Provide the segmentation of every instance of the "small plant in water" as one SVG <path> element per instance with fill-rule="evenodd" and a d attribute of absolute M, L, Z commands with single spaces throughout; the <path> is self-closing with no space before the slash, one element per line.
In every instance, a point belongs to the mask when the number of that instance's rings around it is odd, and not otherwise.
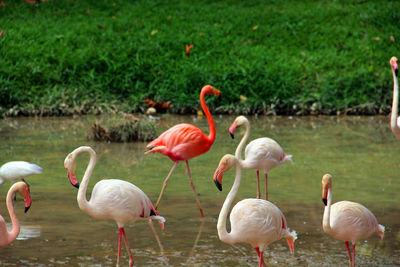
<path fill-rule="evenodd" d="M 146 118 L 140 119 L 126 113 L 123 118 L 118 118 L 112 119 L 108 122 L 108 126 L 103 125 L 99 123 L 94 123 L 91 127 L 88 137 L 89 139 L 97 141 L 118 142 L 150 141 L 157 137 L 157 125 L 155 121 Z"/>

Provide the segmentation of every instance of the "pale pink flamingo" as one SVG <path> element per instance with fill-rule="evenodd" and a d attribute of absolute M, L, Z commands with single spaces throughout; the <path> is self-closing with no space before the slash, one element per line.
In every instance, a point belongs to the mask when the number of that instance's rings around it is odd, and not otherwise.
<path fill-rule="evenodd" d="M 215 139 L 216 132 L 214 122 L 210 112 L 205 102 L 205 95 L 214 95 L 218 97 L 220 96 L 220 91 L 210 85 L 207 85 L 202 88 L 200 95 L 200 100 L 201 106 L 209 122 L 209 136 L 205 135 L 202 130 L 195 126 L 190 124 L 180 124 L 173 126 L 147 145 L 145 154 L 158 152 L 169 157 L 173 161 L 175 162 L 164 182 L 158 199 L 154 208 L 157 209 L 170 177 L 180 161 L 185 161 L 188 175 L 202 218 L 204 218 L 204 214 L 192 180 L 188 160 L 205 153 L 209 150 Z"/>
<path fill-rule="evenodd" d="M 265 199 L 268 200 L 268 171 L 287 161 L 292 161 L 292 156 L 286 154 L 278 143 L 273 139 L 265 137 L 256 139 L 252 141 L 246 146 L 245 153 L 245 160 L 240 159 L 244 145 L 247 141 L 250 134 L 250 124 L 246 117 L 242 116 L 238 116 L 232 124 L 229 129 L 232 138 L 234 138 L 234 134 L 236 129 L 242 126 L 245 126 L 245 133 L 240 142 L 236 150 L 235 155 L 239 160 L 239 165 L 245 169 L 257 169 L 257 198 L 260 198 L 259 170 L 263 170 L 265 178 Z M 222 191 L 222 187 L 218 189 Z"/>
<path fill-rule="evenodd" d="M 117 179 L 104 179 L 95 184 L 89 202 L 86 198 L 87 187 L 95 165 L 97 156 L 94 150 L 87 146 L 81 146 L 73 151 L 65 158 L 64 165 L 68 173 L 68 177 L 71 184 L 78 188 L 77 201 L 80 209 L 84 211 L 91 216 L 98 219 L 111 219 L 115 220 L 119 228 L 118 252 L 117 263 L 118 267 L 120 263 L 121 247 L 121 238 L 123 237 L 127 251 L 129 254 L 129 266 L 133 266 L 134 260 L 131 252 L 129 246 L 124 229 L 125 222 L 133 222 L 137 220 L 146 220 L 153 219 L 158 220 L 162 228 L 165 221 L 163 217 L 159 216 L 155 210 L 150 200 L 147 196 L 141 189 L 129 182 Z M 90 160 L 85 172 L 84 176 L 80 185 L 75 175 L 76 161 L 77 156 L 83 152 L 88 152 L 90 155 Z"/>
<path fill-rule="evenodd" d="M 355 267 L 355 245 L 358 240 L 369 237 L 372 233 L 377 232 L 382 240 L 384 236 L 385 227 L 379 224 L 378 223 L 376 218 L 372 212 L 362 205 L 358 203 L 347 201 L 341 201 L 331 205 L 332 201 L 332 176 L 329 174 L 325 174 L 322 179 L 322 199 L 325 206 L 323 217 L 323 231 L 338 240 L 344 241 L 346 246 L 351 267 Z M 351 255 L 349 246 L 349 242 L 351 242 L 353 246 L 353 251 Z"/>
<path fill-rule="evenodd" d="M 229 244 L 233 244 L 242 242 L 250 244 L 257 252 L 259 259 L 259 266 L 264 266 L 263 251 L 269 244 L 282 238 L 286 238 L 290 251 L 294 253 L 294 242 L 297 237 L 296 232 L 287 228 L 287 223 L 285 217 L 278 207 L 266 200 L 252 198 L 239 201 L 233 208 L 230 214 L 231 233 L 228 233 L 226 227 L 227 215 L 240 186 L 241 178 L 241 168 L 236 157 L 232 155 L 226 154 L 221 160 L 213 178 L 218 188 L 221 186 L 222 180 L 221 174 L 235 165 L 236 169 L 236 175 L 233 185 L 224 202 L 218 218 L 217 229 L 220 240 Z"/>
<path fill-rule="evenodd" d="M 9 180 L 13 183 L 18 180 L 24 180 L 25 177 L 35 174 L 39 174 L 42 173 L 43 169 L 39 166 L 25 161 L 12 161 L 7 163 L 6 163 L 0 167 L 0 184 L 4 184 L 5 180 Z"/>
<path fill-rule="evenodd" d="M 392 68 L 393 84 L 393 99 L 392 103 L 391 122 L 391 129 L 396 138 L 400 141 L 400 117 L 398 117 L 398 103 L 399 99 L 398 80 L 397 76 L 398 74 L 398 66 L 397 62 L 398 60 L 395 56 L 390 59 L 391 70 Z"/>
<path fill-rule="evenodd" d="M 17 182 L 12 185 L 8 192 L 6 199 L 6 203 L 7 207 L 12 223 L 12 228 L 11 232 L 8 232 L 4 218 L 0 214 L 0 247 L 6 246 L 13 242 L 18 236 L 20 231 L 20 226 L 19 221 L 15 213 L 12 201 L 12 197 L 15 193 L 19 193 L 24 198 L 25 202 L 25 214 L 29 209 L 32 202 L 30 194 L 28 185 L 24 182 Z"/>

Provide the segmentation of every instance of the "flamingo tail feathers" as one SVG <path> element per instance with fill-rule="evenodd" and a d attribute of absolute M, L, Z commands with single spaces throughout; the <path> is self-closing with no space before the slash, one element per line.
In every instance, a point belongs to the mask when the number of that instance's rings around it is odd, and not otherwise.
<path fill-rule="evenodd" d="M 281 161 L 281 163 L 283 163 L 287 161 L 289 161 L 293 163 L 292 157 L 294 156 L 290 155 L 284 154 L 284 156 Z"/>
<path fill-rule="evenodd" d="M 377 229 L 378 234 L 382 240 L 384 237 L 385 227 L 382 225 L 378 224 L 378 231 Z"/>

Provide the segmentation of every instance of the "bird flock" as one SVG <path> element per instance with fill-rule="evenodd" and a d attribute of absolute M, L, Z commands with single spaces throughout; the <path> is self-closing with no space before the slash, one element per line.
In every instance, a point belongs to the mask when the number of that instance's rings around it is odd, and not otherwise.
<path fill-rule="evenodd" d="M 119 267 L 120 263 L 122 238 L 129 256 L 129 267 L 133 266 L 134 260 L 124 229 L 125 223 L 140 220 L 155 220 L 159 222 L 161 229 L 164 229 L 165 218 L 158 214 L 157 210 L 170 178 L 180 161 L 185 161 L 190 184 L 203 220 L 205 216 L 193 182 L 188 160 L 206 153 L 214 143 L 216 131 L 213 119 L 205 101 L 205 95 L 213 95 L 219 98 L 221 94 L 219 90 L 210 85 L 205 85 L 200 92 L 200 101 L 202 109 L 209 122 L 209 135 L 204 134 L 202 130 L 193 125 L 184 123 L 173 126 L 147 145 L 145 154 L 158 152 L 170 158 L 174 163 L 163 183 L 157 202 L 154 206 L 149 198 L 140 188 L 126 181 L 117 179 L 104 179 L 95 184 L 90 199 L 85 196 L 97 158 L 95 150 L 88 146 L 78 147 L 66 156 L 64 164 L 70 183 L 78 189 L 77 200 L 79 208 L 96 219 L 111 219 L 115 221 L 119 229 L 117 263 Z M 213 177 L 216 187 L 222 192 L 222 175 L 234 166 L 236 171 L 234 182 L 221 208 L 217 223 L 218 235 L 221 241 L 229 244 L 248 243 L 256 250 L 259 260 L 259 266 L 265 266 L 263 252 L 269 244 L 285 237 L 288 244 L 290 252 L 294 254 L 294 243 L 297 238 L 297 232 L 289 229 L 287 220 L 281 210 L 268 199 L 268 171 L 287 161 L 292 161 L 292 155 L 287 155 L 275 140 L 265 137 L 258 138 L 250 142 L 245 149 L 245 159 L 242 159 L 242 150 L 250 135 L 250 122 L 243 116 L 238 116 L 228 129 L 234 139 L 236 129 L 244 126 L 245 132 L 235 151 L 235 155 L 227 154 L 222 157 Z M 324 206 L 322 225 L 324 232 L 336 239 L 344 242 L 348 253 L 350 267 L 355 267 L 355 249 L 357 241 L 368 237 L 375 232 L 383 239 L 385 227 L 379 224 L 373 213 L 361 204 L 348 201 L 340 201 L 332 204 L 333 178 L 329 173 L 322 176 L 322 199 Z M 0 215 L 0 247 L 5 247 L 16 239 L 20 230 L 20 225 L 13 207 L 13 199 L 17 193 L 24 198 L 26 213 L 32 202 L 29 186 L 24 179 L 28 176 L 42 173 L 42 168 L 37 165 L 23 161 L 12 161 L 0 166 L 0 185 L 8 180 L 13 183 L 7 194 L 6 203 L 12 223 L 11 232 L 7 230 L 5 220 Z M 242 169 L 254 169 L 257 174 L 257 191 L 256 198 L 243 199 L 231 208 L 240 186 L 242 175 Z M 400 141 L 400 117 L 398 117 L 398 59 L 392 56 L 390 63 L 394 83 L 392 110 L 390 124 L 394 136 Z M 80 183 L 75 174 L 77 158 L 80 153 L 88 153 L 91 158 Z M 265 197 L 261 199 L 259 177 L 259 170 L 264 171 L 265 183 Z M 228 213 L 230 213 L 230 232 L 226 229 Z"/>

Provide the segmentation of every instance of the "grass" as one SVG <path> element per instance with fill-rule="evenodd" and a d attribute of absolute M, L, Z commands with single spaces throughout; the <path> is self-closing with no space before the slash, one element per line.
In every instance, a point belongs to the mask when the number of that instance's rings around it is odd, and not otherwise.
<path fill-rule="evenodd" d="M 0 8 L 0 29 L 5 31 L 0 38 L 0 113 L 27 115 L 38 114 L 47 115 L 72 114 L 78 108 L 81 113 L 94 113 L 115 108 L 126 112 L 145 111 L 144 98 L 172 103 L 171 112 L 194 112 L 199 106 L 198 94 L 204 84 L 211 84 L 221 90 L 222 103 L 209 98 L 208 102 L 214 111 L 234 113 L 295 114 L 350 112 L 363 113 L 387 113 L 391 100 L 391 75 L 388 60 L 400 50 L 400 3 L 396 1 L 282 1 L 168 1 L 103 1 L 51 0 L 34 5 L 19 1 L 2 0 L 7 4 Z M 185 44 L 194 44 L 189 57 L 185 56 Z M 240 96 L 247 99 L 241 102 Z"/>

